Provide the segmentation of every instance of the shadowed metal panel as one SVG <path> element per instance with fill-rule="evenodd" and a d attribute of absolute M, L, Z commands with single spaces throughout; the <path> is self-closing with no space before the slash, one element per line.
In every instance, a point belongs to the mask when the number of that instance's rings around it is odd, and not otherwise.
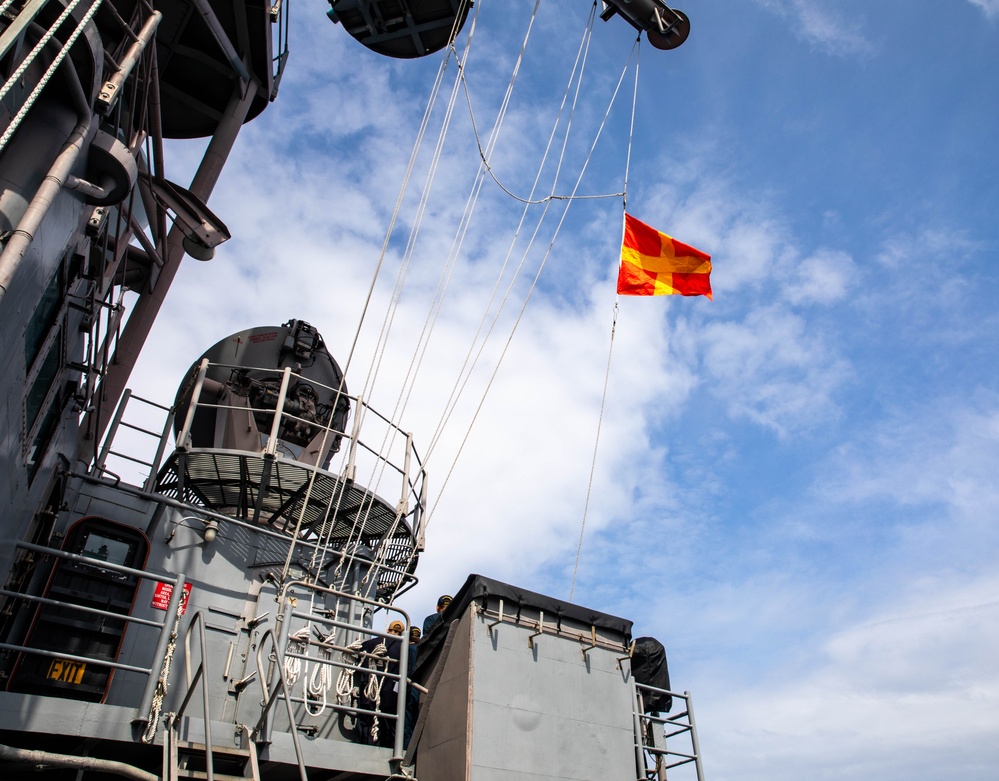
<path fill-rule="evenodd" d="M 467 761 L 469 736 L 468 732 L 473 698 L 473 668 L 471 654 L 471 610 L 461 618 L 448 656 L 442 660 L 444 669 L 433 695 L 432 707 L 420 740 L 417 764 L 417 777 L 429 781 L 465 781 L 468 777 Z"/>

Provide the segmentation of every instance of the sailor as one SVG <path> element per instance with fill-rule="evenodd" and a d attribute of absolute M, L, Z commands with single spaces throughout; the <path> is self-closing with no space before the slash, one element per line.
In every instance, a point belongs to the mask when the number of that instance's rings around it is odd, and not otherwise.
<path fill-rule="evenodd" d="M 368 675 L 379 675 L 378 696 L 377 703 L 363 694 L 358 704 L 362 709 L 376 711 L 390 716 L 397 713 L 399 683 L 398 678 L 390 676 L 398 676 L 402 645 L 402 636 L 405 630 L 405 626 L 402 621 L 394 620 L 388 626 L 387 631 L 390 636 L 386 638 L 372 637 L 361 644 L 361 650 L 367 654 L 386 657 L 387 663 L 383 672 L 373 672 Z M 373 718 L 369 716 L 358 716 L 359 731 L 362 742 L 373 743 L 385 747 L 394 747 L 396 719 L 384 716 L 377 719 L 377 730 L 373 730 Z M 383 653 L 379 646 L 385 647 Z"/>
<path fill-rule="evenodd" d="M 404 746 L 407 748 L 412 735 L 419 712 L 420 704 L 420 692 L 410 683 L 407 692 L 406 715 L 404 734 Z M 421 638 L 421 629 L 413 625 L 410 630 L 409 661 L 408 670 L 411 677 L 416 667 L 417 651 L 417 646 Z"/>
<path fill-rule="evenodd" d="M 441 595 L 437 602 L 436 613 L 428 616 L 424 619 L 422 632 L 424 637 L 428 636 L 433 629 L 442 619 L 442 614 L 447 607 L 451 604 L 453 598 L 449 595 Z"/>

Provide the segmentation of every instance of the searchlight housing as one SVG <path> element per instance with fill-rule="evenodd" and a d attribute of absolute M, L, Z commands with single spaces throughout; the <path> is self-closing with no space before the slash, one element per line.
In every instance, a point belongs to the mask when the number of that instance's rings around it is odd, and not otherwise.
<path fill-rule="evenodd" d="M 662 50 L 675 49 L 684 43 L 689 35 L 690 21 L 682 11 L 670 8 L 663 0 L 604 0 L 604 9 L 600 15 L 602 20 L 606 21 L 616 14 L 620 15 L 636 29 L 645 32 L 650 43 L 655 47 Z"/>

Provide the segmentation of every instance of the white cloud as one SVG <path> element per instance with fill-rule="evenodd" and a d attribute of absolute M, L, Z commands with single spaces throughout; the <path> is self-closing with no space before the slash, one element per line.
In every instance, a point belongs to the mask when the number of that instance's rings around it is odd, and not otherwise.
<path fill-rule="evenodd" d="M 992 738 L 994 713 L 999 703 L 999 662 L 991 651 L 999 640 L 999 581 L 992 577 L 943 589 L 932 595 L 908 594 L 868 620 L 831 633 L 818 650 L 816 667 L 802 676 L 791 668 L 785 681 L 768 679 L 764 684 L 740 685 L 723 696 L 723 702 L 707 709 L 714 722 L 710 736 L 705 741 L 708 767 L 739 768 L 739 779 L 860 779 L 874 776 L 885 781 L 902 781 L 923 775 L 941 753 L 965 757 L 961 764 L 987 767 L 999 760 L 999 749 Z M 706 708 L 698 709 L 702 725 Z"/>
<path fill-rule="evenodd" d="M 989 19 L 999 18 L 999 0 L 969 0 L 972 4 L 982 9 L 982 10 Z"/>
<path fill-rule="evenodd" d="M 784 287 L 784 293 L 793 304 L 812 303 L 829 304 L 842 299 L 850 286 L 855 269 L 852 259 L 845 252 L 823 249 L 802 260 L 793 268 L 790 279 Z"/>
<path fill-rule="evenodd" d="M 943 399 L 889 418 L 817 467 L 814 487 L 742 533 L 728 526 L 688 547 L 697 530 L 684 527 L 679 560 L 666 533 L 659 574 L 649 569 L 627 606 L 655 623 L 641 627 L 676 649 L 674 677 L 688 682 L 694 692 L 707 773 L 713 778 L 790 781 L 802 778 L 901 781 L 916 777 L 945 778 L 955 765 L 974 778 L 986 778 L 999 759 L 999 747 L 992 738 L 994 715 L 999 704 L 999 580 L 993 571 L 999 536 L 993 522 L 999 506 L 993 471 L 999 457 L 999 400 L 981 391 L 963 400 Z M 789 536 L 786 518 L 815 531 L 814 536 Z M 954 765 L 939 762 L 941 755 L 962 758 Z"/>
<path fill-rule="evenodd" d="M 840 414 L 833 394 L 849 373 L 848 365 L 821 336 L 809 333 L 803 318 L 773 307 L 751 311 L 743 321 L 714 322 L 705 326 L 701 336 L 704 352 L 705 381 L 710 391 L 725 403 L 733 416 L 747 418 L 782 435 L 803 427 L 808 428 L 830 421 Z"/>
<path fill-rule="evenodd" d="M 860 504 L 876 500 L 887 500 L 902 506 L 934 504 L 944 506 L 970 521 L 981 518 L 999 506 L 999 493 L 994 480 L 993 466 L 999 459 L 999 402 L 988 393 L 971 391 L 956 397 L 942 397 L 922 407 L 889 414 L 881 427 L 836 453 L 826 486 L 826 496 L 839 502 Z"/>
<path fill-rule="evenodd" d="M 798 36 L 823 51 L 839 56 L 849 56 L 869 53 L 874 49 L 873 45 L 862 33 L 862 25 L 832 11 L 825 5 L 813 0 L 757 0 L 761 5 L 783 17 L 790 19 Z"/>

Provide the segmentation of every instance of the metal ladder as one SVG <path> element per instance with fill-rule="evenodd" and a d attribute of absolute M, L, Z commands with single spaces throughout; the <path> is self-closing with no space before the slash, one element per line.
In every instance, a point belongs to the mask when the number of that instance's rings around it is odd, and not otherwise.
<path fill-rule="evenodd" d="M 171 716 L 168 721 L 164 743 L 164 781 L 180 781 L 184 778 L 211 781 L 260 781 L 260 773 L 255 744 L 251 738 L 245 725 L 240 725 L 239 730 L 245 737 L 241 746 L 224 747 L 218 744 L 213 745 L 181 740 L 178 735 L 177 720 Z"/>
<path fill-rule="evenodd" d="M 667 770 L 693 763 L 697 781 L 704 781 L 704 776 L 690 692 L 678 693 L 636 683 L 635 711 L 634 715 L 636 746 L 639 774 L 638 781 L 667 781 Z M 676 701 L 682 702 L 683 708 L 679 713 L 652 715 L 644 712 L 643 693 L 653 693 L 669 695 Z M 685 750 L 676 750 L 677 739 Z M 673 747 L 667 747 L 670 741 Z"/>
<path fill-rule="evenodd" d="M 185 634 L 186 661 L 188 671 L 187 690 L 178 711 L 165 716 L 163 748 L 163 781 L 180 781 L 186 779 L 213 781 L 241 781 L 245 779 L 260 781 L 260 773 L 254 737 L 245 724 L 235 725 L 239 746 L 224 746 L 215 742 L 212 735 L 207 686 L 207 666 L 204 619 L 200 611 L 193 615 Z M 180 727 L 184 713 L 200 683 L 203 698 L 204 742 L 189 741 L 181 738 Z M 190 670 L 191 653 L 190 641 L 192 630 L 199 628 L 200 662 L 193 675 Z"/>

